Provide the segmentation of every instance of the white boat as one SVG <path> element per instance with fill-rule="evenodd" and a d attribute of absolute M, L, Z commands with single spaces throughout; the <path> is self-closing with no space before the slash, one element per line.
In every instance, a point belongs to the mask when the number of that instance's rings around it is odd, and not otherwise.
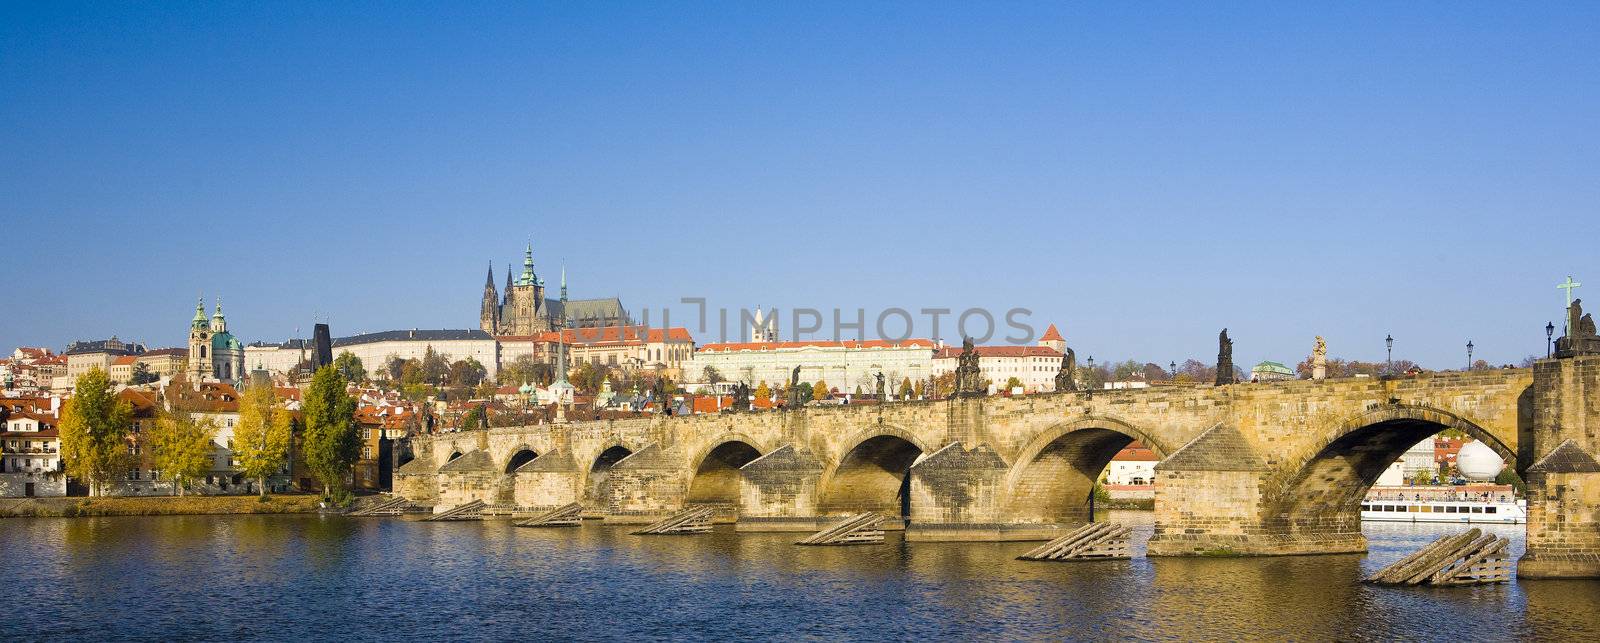
<path fill-rule="evenodd" d="M 1365 521 L 1400 522 L 1526 524 L 1526 501 L 1416 500 L 1385 500 L 1368 498 L 1361 503 L 1361 518 Z"/>

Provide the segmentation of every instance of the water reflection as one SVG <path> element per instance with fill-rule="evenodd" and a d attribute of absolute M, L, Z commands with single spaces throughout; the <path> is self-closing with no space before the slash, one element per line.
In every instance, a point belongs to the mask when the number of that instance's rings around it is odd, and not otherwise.
<path fill-rule="evenodd" d="M 843 638 L 1142 639 L 1594 639 L 1600 636 L 1600 582 L 1546 581 L 1472 588 L 1384 588 L 1361 585 L 1359 578 L 1436 538 L 1450 527 L 1390 523 L 1368 526 L 1369 555 L 1039 563 L 1015 560 L 1031 543 L 907 543 L 894 531 L 882 546 L 797 547 L 794 534 L 741 534 L 724 525 L 708 536 L 633 537 L 628 528 L 590 524 L 578 528 L 522 529 L 503 522 L 444 523 L 306 516 L 19 519 L 0 521 L 0 567 L 20 616 L 0 621 L 0 634 L 25 638 L 255 639 L 554 638 L 701 638 L 713 635 L 742 639 Z M 1139 546 L 1150 535 L 1149 513 L 1133 512 L 1112 517 L 1135 525 Z M 1520 554 L 1520 529 L 1505 528 Z"/>

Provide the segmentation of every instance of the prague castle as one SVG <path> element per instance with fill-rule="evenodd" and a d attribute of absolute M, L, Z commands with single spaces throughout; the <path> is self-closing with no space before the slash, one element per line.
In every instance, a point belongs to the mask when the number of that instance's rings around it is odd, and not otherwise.
<path fill-rule="evenodd" d="M 531 244 L 526 251 L 521 274 L 515 280 L 508 265 L 504 293 L 496 291 L 492 264 L 485 283 L 480 312 L 480 329 L 495 336 L 529 336 L 566 327 L 603 327 L 628 325 L 629 319 L 618 298 L 566 300 L 565 276 L 563 271 L 560 299 L 547 299 L 545 285 L 535 272 Z"/>

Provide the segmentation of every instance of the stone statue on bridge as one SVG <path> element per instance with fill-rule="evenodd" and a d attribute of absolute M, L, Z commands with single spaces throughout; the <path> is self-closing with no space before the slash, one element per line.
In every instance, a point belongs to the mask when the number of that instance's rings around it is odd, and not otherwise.
<path fill-rule="evenodd" d="M 886 400 L 885 381 L 885 375 L 880 371 L 875 375 L 876 385 L 876 394 L 877 398 L 880 402 Z"/>
<path fill-rule="evenodd" d="M 733 400 L 730 409 L 734 412 L 742 412 L 750 409 L 750 400 L 751 388 L 745 381 L 741 381 L 733 387 Z"/>
<path fill-rule="evenodd" d="M 1325 339 L 1320 335 L 1315 337 L 1315 346 L 1311 357 L 1312 375 L 1313 380 L 1322 380 L 1326 378 L 1327 351 Z"/>
<path fill-rule="evenodd" d="M 1075 372 L 1076 368 L 1074 351 L 1069 346 L 1065 351 L 1054 381 L 1056 392 L 1063 392 L 1076 391 Z"/>
<path fill-rule="evenodd" d="M 1232 356 L 1233 342 L 1228 336 L 1226 327 L 1219 333 L 1219 349 L 1215 385 L 1222 385 L 1237 383 Z"/>
<path fill-rule="evenodd" d="M 1591 314 L 1584 313 L 1581 306 L 1581 299 L 1574 299 L 1568 308 L 1566 324 L 1568 333 L 1555 341 L 1555 356 L 1559 358 L 1573 357 L 1583 355 L 1600 354 L 1600 336 L 1597 336 L 1596 326 Z"/>
<path fill-rule="evenodd" d="M 964 337 L 962 352 L 959 357 L 955 374 L 955 381 L 956 395 L 962 397 L 978 397 L 984 395 L 985 391 L 979 360 L 973 340 L 969 337 Z"/>

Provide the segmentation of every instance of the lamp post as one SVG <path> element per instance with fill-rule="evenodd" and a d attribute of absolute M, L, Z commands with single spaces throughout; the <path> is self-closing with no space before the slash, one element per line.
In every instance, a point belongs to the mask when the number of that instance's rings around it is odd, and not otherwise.
<path fill-rule="evenodd" d="M 1175 361 L 1169 362 L 1169 380 L 1175 380 L 1177 374 Z"/>
<path fill-rule="evenodd" d="M 1472 357 L 1474 346 L 1473 342 L 1469 339 L 1466 346 L 1467 350 L 1467 369 L 1468 371 L 1472 370 Z"/>
<path fill-rule="evenodd" d="M 1392 349 L 1394 341 L 1392 335 L 1386 334 L 1387 359 L 1386 364 L 1386 375 L 1392 376 Z"/>
<path fill-rule="evenodd" d="M 1554 328 L 1553 322 L 1547 322 L 1547 326 L 1545 328 L 1547 336 L 1547 359 L 1551 357 L 1551 346 Z"/>

